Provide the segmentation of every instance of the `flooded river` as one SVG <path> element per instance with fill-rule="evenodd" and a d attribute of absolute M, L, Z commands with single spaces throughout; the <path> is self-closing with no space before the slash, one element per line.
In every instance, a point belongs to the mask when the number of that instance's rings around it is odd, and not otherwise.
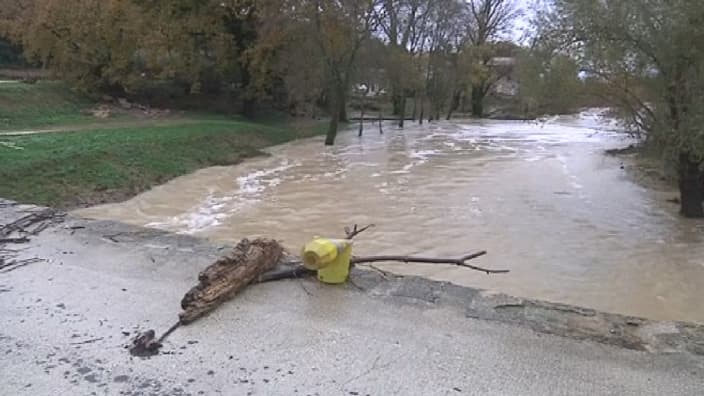
<path fill-rule="evenodd" d="M 591 112 L 575 116 L 555 118 L 546 122 L 468 121 L 444 122 L 398 130 L 388 123 L 382 136 L 370 125 L 362 139 L 352 129 L 341 133 L 336 146 L 324 149 L 321 137 L 272 148 L 270 157 L 254 159 L 238 166 L 210 168 L 179 178 L 124 203 L 80 210 L 78 214 L 196 235 L 233 243 L 243 237 L 267 236 L 279 239 L 295 251 L 313 235 L 340 236 L 345 225 L 374 223 L 378 226 L 358 237 L 355 254 L 413 254 L 435 256 L 457 256 L 477 250 L 487 250 L 490 254 L 473 263 L 486 267 L 511 270 L 510 274 L 492 276 L 446 265 L 382 264 L 378 267 L 398 273 L 413 274 L 469 286 L 651 318 L 704 321 L 704 223 L 678 218 L 675 205 L 664 202 L 663 196 L 633 182 L 620 165 L 620 159 L 603 155 L 604 149 L 627 145 L 627 139 Z"/>

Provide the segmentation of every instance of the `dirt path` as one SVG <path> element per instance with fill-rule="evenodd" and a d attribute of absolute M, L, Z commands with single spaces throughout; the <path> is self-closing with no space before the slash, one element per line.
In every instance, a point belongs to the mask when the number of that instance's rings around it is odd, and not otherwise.
<path fill-rule="evenodd" d="M 118 129 L 124 128 L 139 127 L 153 127 L 192 124 L 203 122 L 203 120 L 197 120 L 172 117 L 174 118 L 162 119 L 128 120 L 122 121 L 108 121 L 97 123 L 92 123 L 73 125 L 66 125 L 61 127 L 40 129 L 20 130 L 0 131 L 0 137 L 6 137 L 21 136 L 50 133 L 59 133 L 95 130 Z"/>

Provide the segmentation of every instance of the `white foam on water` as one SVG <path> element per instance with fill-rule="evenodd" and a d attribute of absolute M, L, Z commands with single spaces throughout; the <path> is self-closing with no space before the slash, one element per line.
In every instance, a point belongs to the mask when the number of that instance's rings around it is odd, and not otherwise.
<path fill-rule="evenodd" d="M 291 163 L 287 160 L 284 160 L 280 166 L 264 170 L 258 170 L 237 178 L 237 181 L 239 185 L 239 193 L 246 195 L 256 194 L 262 192 L 268 187 L 276 186 L 282 181 L 278 178 L 272 178 L 267 180 L 266 177 L 274 175 L 294 167 L 298 165 Z"/>
<path fill-rule="evenodd" d="M 343 176 L 347 173 L 347 169 L 339 169 L 333 172 L 325 172 L 323 175 L 323 177 L 333 178 L 338 177 L 345 177 Z"/>
<path fill-rule="evenodd" d="M 186 234 L 192 234 L 202 230 L 220 225 L 227 215 L 221 211 L 232 198 L 226 197 L 216 198 L 210 193 L 204 202 L 193 210 L 163 222 L 153 222 L 146 225 L 148 227 L 163 229 L 177 229 Z"/>
<path fill-rule="evenodd" d="M 417 150 L 419 151 L 414 151 L 409 154 L 409 158 L 422 160 L 423 161 L 427 161 L 431 156 L 439 154 L 440 153 L 436 150 Z"/>
<path fill-rule="evenodd" d="M 301 164 L 283 160 L 280 165 L 269 169 L 261 169 L 249 173 L 236 179 L 239 187 L 236 193 L 232 196 L 216 196 L 212 190 L 204 200 L 187 212 L 162 222 L 153 222 L 146 225 L 148 227 L 171 230 L 175 229 L 185 234 L 194 234 L 219 225 L 227 218 L 245 207 L 258 201 L 262 193 L 269 188 L 277 186 L 284 180 L 278 174 Z"/>

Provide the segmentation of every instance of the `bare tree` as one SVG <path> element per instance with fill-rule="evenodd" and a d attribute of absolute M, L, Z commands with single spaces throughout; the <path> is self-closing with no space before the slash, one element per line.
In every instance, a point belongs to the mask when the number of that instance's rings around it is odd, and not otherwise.
<path fill-rule="evenodd" d="M 414 91 L 415 75 L 414 70 L 411 66 L 412 60 L 418 53 L 422 52 L 424 40 L 428 33 L 429 20 L 433 9 L 438 7 L 438 2 L 430 0 L 383 0 L 377 11 L 377 17 L 381 31 L 389 46 L 387 73 L 391 83 L 391 95 L 394 114 L 399 116 L 399 126 L 403 127 L 405 117 L 406 101 L 410 91 Z"/>
<path fill-rule="evenodd" d="M 473 47 L 475 54 L 475 76 L 472 82 L 471 100 L 472 104 L 472 114 L 476 117 L 482 117 L 484 113 L 484 100 L 493 85 L 498 79 L 491 72 L 491 62 L 493 57 L 492 44 L 500 40 L 502 35 L 507 33 L 512 26 L 513 20 L 520 15 L 520 11 L 517 7 L 514 0 L 469 0 L 466 4 L 468 21 L 466 27 L 467 44 Z"/>
<path fill-rule="evenodd" d="M 425 82 L 421 94 L 421 113 L 425 113 L 424 103 L 426 98 L 429 102 L 429 119 L 439 119 L 439 113 L 445 109 L 448 97 L 455 96 L 454 92 L 462 86 L 461 82 L 463 78 L 455 66 L 464 46 L 464 28 L 463 24 L 466 20 L 463 16 L 465 11 L 462 2 L 454 0 L 439 0 L 430 17 L 427 37 L 424 38 L 425 61 Z M 464 74 L 469 75 L 466 69 Z"/>
<path fill-rule="evenodd" d="M 704 134 L 701 127 L 704 122 L 704 30 L 704 2 L 693 0 L 607 0 L 588 2 L 577 0 L 553 0 L 551 9 L 543 20 L 553 28 L 551 32 L 580 63 L 580 67 L 593 79 L 604 86 L 603 97 L 629 121 L 630 126 L 645 137 L 645 143 L 660 151 L 677 168 L 680 193 L 681 213 L 688 217 L 704 217 L 704 171 Z"/>

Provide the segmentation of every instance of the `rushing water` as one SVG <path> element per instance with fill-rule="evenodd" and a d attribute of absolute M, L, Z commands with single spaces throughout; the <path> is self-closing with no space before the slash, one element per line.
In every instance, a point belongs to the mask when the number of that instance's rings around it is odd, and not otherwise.
<path fill-rule="evenodd" d="M 379 267 L 395 272 L 418 275 L 511 294 L 593 307 L 598 309 L 653 318 L 704 321 L 704 224 L 679 218 L 674 207 L 652 191 L 633 182 L 620 166 L 620 159 L 603 155 L 604 149 L 628 144 L 626 138 L 591 112 L 542 122 L 461 121 L 409 126 L 400 131 L 387 124 L 383 135 L 370 125 L 362 139 L 351 129 L 339 135 L 336 147 L 324 148 L 320 137 L 272 148 L 270 157 L 254 159 L 238 166 L 209 168 L 174 180 L 124 203 L 88 208 L 77 213 L 90 217 L 116 220 L 232 242 L 244 237 L 266 236 L 276 238 L 295 250 L 314 235 L 341 236 L 344 225 L 375 223 L 377 227 L 361 235 L 356 242 L 355 254 L 413 254 L 435 256 L 456 256 L 484 248 L 490 254 L 476 261 L 477 265 L 511 270 L 511 274 L 490 276 L 460 268 L 442 265 L 387 264 Z"/>

